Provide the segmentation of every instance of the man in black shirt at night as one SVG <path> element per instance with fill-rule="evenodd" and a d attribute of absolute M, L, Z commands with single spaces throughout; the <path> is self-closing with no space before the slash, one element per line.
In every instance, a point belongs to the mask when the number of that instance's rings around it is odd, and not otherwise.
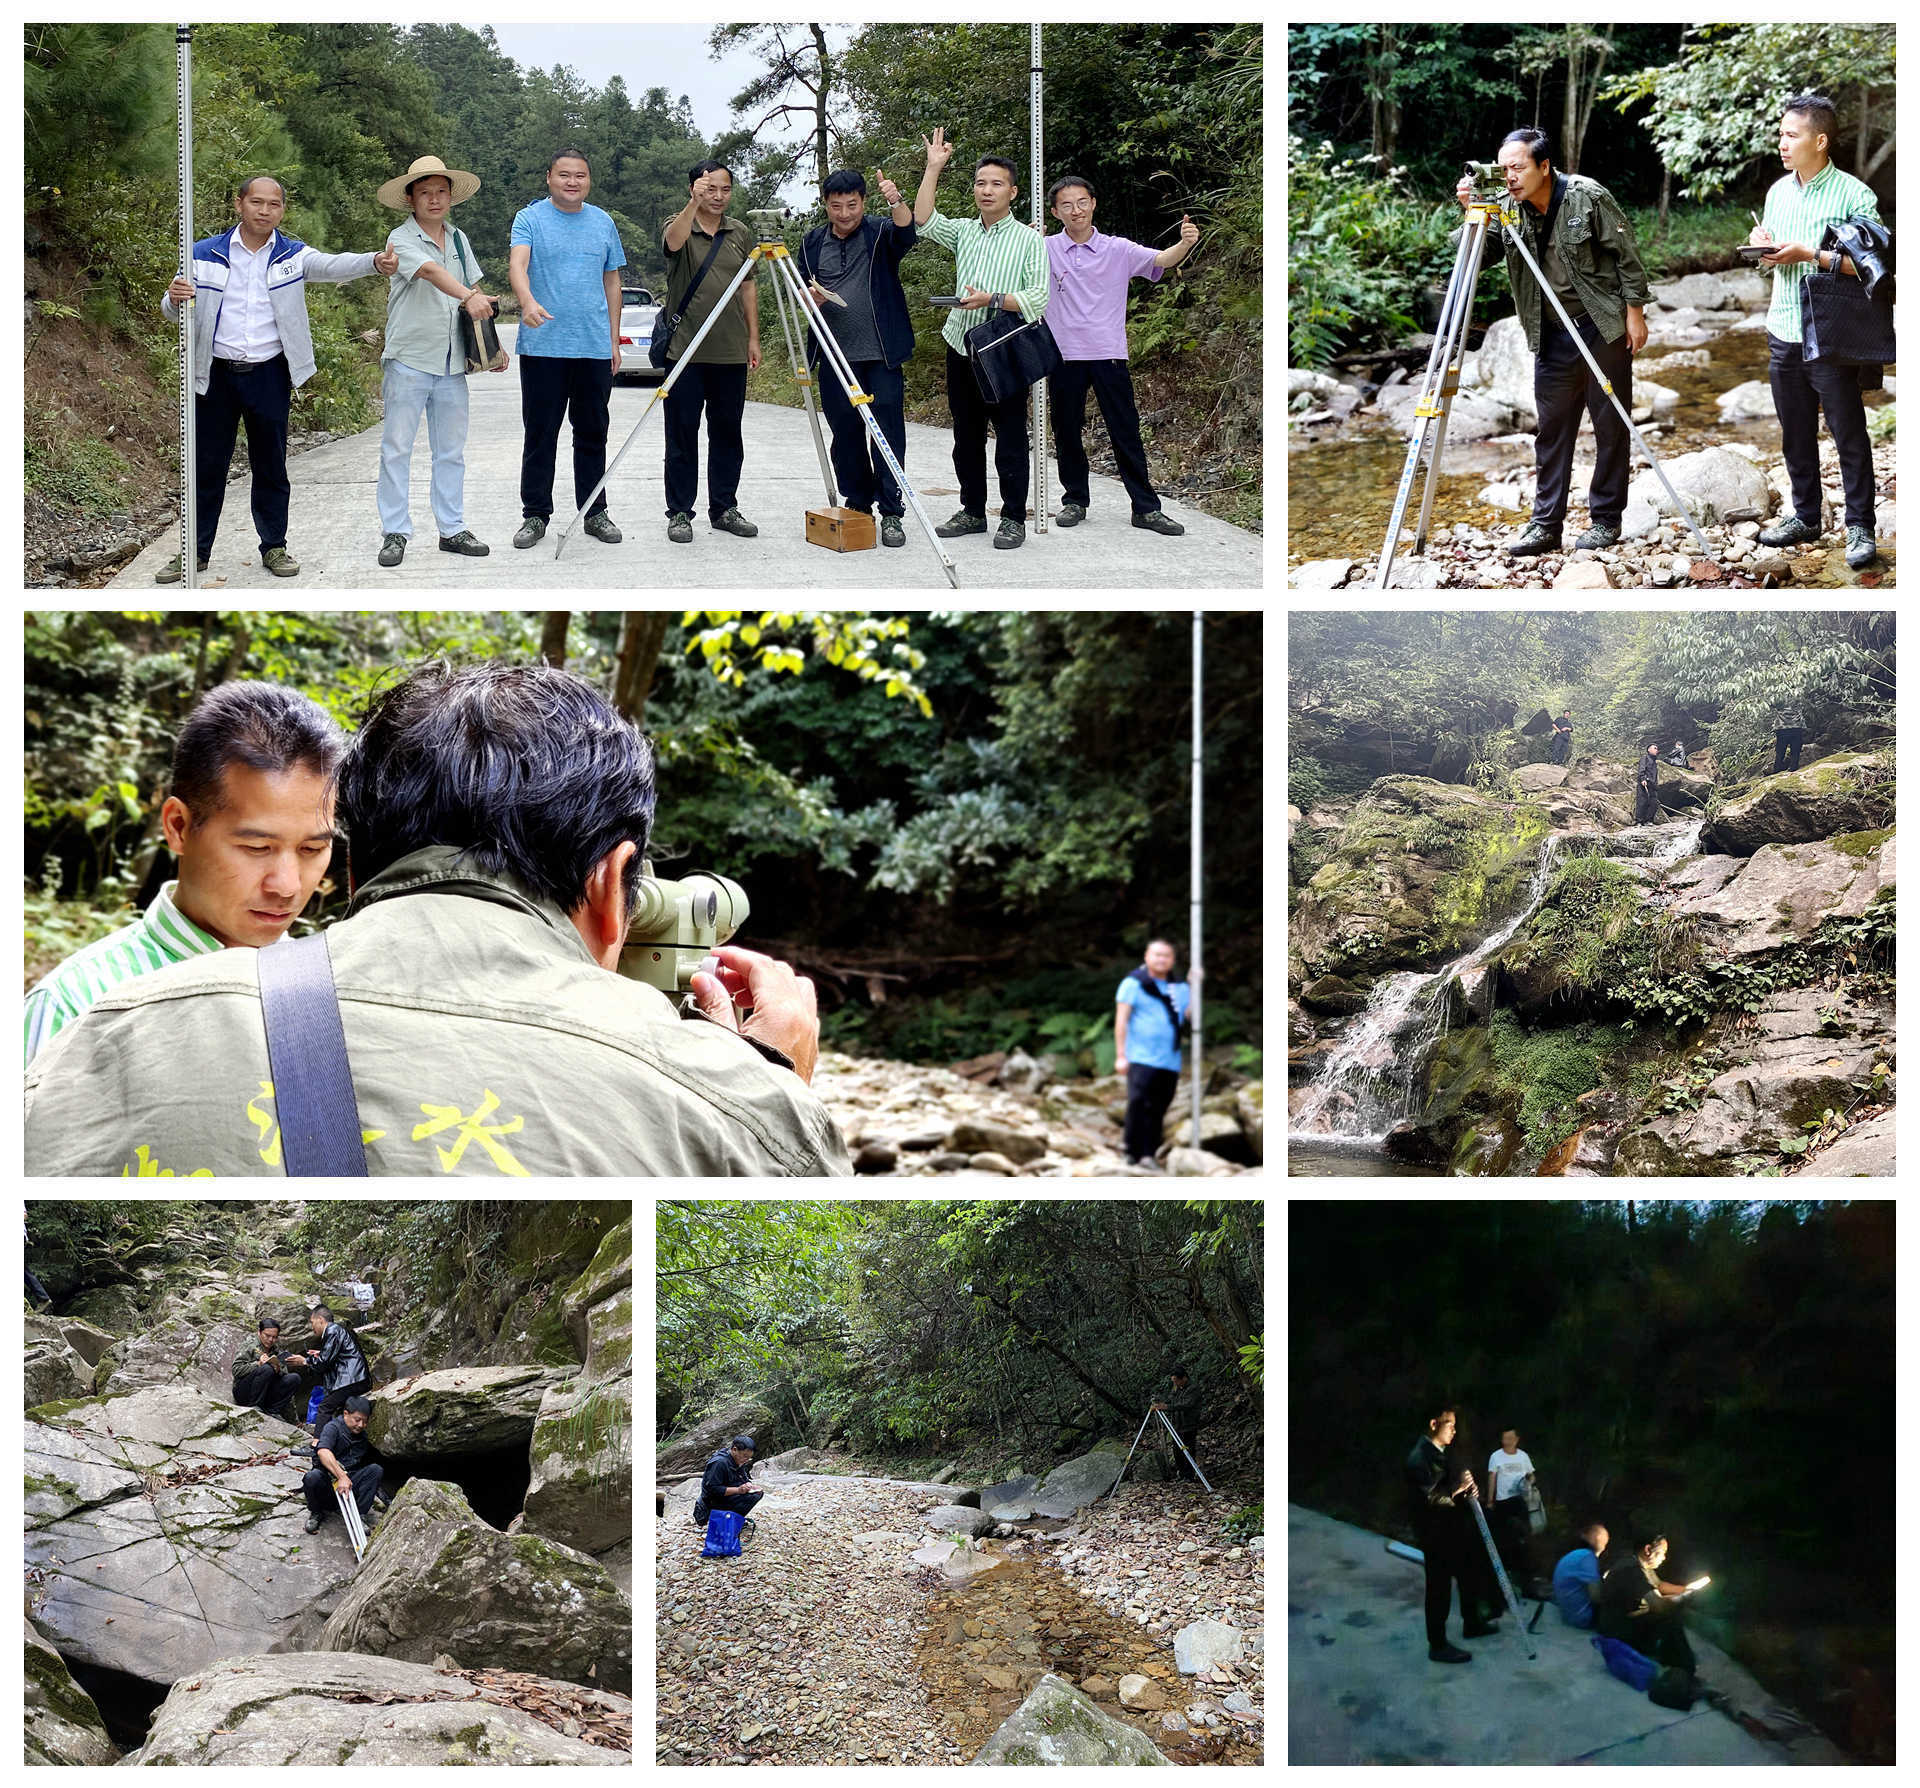
<path fill-rule="evenodd" d="M 1405 1463 L 1410 1519 L 1424 1559 L 1426 1578 L 1425 1615 L 1430 1660 L 1445 1663 L 1470 1662 L 1472 1654 L 1450 1644 L 1445 1632 L 1453 1585 L 1458 1582 L 1464 1638 L 1476 1638 L 1495 1633 L 1498 1611 L 1485 1586 L 1490 1573 L 1478 1535 L 1470 1530 L 1471 1516 L 1462 1503 L 1476 1494 L 1474 1474 L 1451 1463 L 1447 1453 L 1456 1433 L 1456 1413 L 1448 1406 L 1430 1417 L 1427 1435 L 1416 1442 Z"/>

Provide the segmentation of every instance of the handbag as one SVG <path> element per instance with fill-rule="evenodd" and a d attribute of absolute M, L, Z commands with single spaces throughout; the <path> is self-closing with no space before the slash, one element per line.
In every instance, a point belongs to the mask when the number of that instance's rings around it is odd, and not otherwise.
<path fill-rule="evenodd" d="M 1897 362 L 1892 309 L 1868 296 L 1861 279 L 1841 273 L 1812 271 L 1803 278 L 1801 294 L 1803 358 L 1807 361 L 1823 360 L 1840 365 L 1883 366 Z M 1831 225 L 1821 243 L 1822 249 L 1842 250 Z"/>
<path fill-rule="evenodd" d="M 493 318 L 497 317 L 500 307 L 498 300 L 489 298 L 493 313 L 485 319 L 474 318 L 462 305 L 459 310 L 459 321 L 465 373 L 504 370 L 510 361 L 501 344 Z M 465 282 L 471 287 L 474 283 L 466 253 L 464 234 L 455 226 L 453 232 Z"/>
<path fill-rule="evenodd" d="M 648 349 L 649 361 L 658 370 L 667 365 L 669 347 L 717 254 L 726 234 L 724 227 L 714 237 L 712 243 L 683 299 L 679 308 L 670 318 L 663 307 L 657 312 Z"/>
<path fill-rule="evenodd" d="M 967 354 L 984 402 L 996 404 L 1020 398 L 1032 385 L 1058 369 L 1063 358 L 1044 320 L 1029 319 L 1020 313 L 1000 310 L 966 334 Z"/>

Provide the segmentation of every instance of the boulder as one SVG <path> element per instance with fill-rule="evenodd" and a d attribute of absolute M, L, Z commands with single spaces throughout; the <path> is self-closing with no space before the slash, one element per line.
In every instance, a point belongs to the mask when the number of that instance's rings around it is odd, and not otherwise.
<path fill-rule="evenodd" d="M 92 1392 L 93 1373 L 84 1360 L 60 1338 L 29 1342 L 24 1353 L 24 1408 L 29 1410 L 41 1405 L 88 1395 Z"/>
<path fill-rule="evenodd" d="M 377 1450 L 388 1457 L 418 1459 L 486 1453 L 524 1446 L 530 1441 L 548 1387 L 575 1375 L 564 1368 L 535 1366 L 457 1367 L 413 1376 L 373 1390 L 368 1435 Z"/>
<path fill-rule="evenodd" d="M 1198 1148 L 1240 1165 L 1251 1166 L 1258 1164 L 1258 1156 L 1254 1153 L 1236 1117 L 1223 1112 L 1202 1110 Z M 1170 1139 L 1177 1148 L 1194 1147 L 1192 1118 L 1190 1114 L 1173 1126 Z"/>
<path fill-rule="evenodd" d="M 978 1493 L 978 1508 L 996 1520 L 1026 1520 L 1032 1517 L 1031 1495 L 1040 1488 L 1040 1477 L 1024 1474 L 1012 1479 L 986 1487 Z"/>
<path fill-rule="evenodd" d="M 1556 589 L 1609 589 L 1613 586 L 1606 566 L 1596 561 L 1569 561 L 1556 575 L 1552 587 Z"/>
<path fill-rule="evenodd" d="M 56 1342 L 71 1349 L 87 1367 L 90 1390 L 92 1371 L 106 1351 L 114 1344 L 116 1337 L 86 1322 L 68 1317 L 41 1315 L 24 1318 L 24 1337 L 27 1342 Z"/>
<path fill-rule="evenodd" d="M 1040 1488 L 1024 1498 L 1037 1516 L 1058 1517 L 1070 1515 L 1089 1505 L 1112 1488 L 1121 1468 L 1121 1459 L 1110 1451 L 1098 1449 L 1062 1463 L 1049 1472 Z"/>
<path fill-rule="evenodd" d="M 749 1473 L 751 1480 L 762 1480 L 784 1473 L 803 1473 L 816 1471 L 821 1467 L 832 1463 L 832 1455 L 814 1448 L 803 1446 L 784 1451 L 766 1458 L 757 1458 Z M 936 1476 L 935 1481 L 944 1481 Z"/>
<path fill-rule="evenodd" d="M 1701 832 L 1702 851 L 1745 856 L 1768 844 L 1796 844 L 1887 825 L 1892 818 L 1887 790 L 1894 769 L 1890 752 L 1839 753 L 1760 780 L 1747 793 L 1725 803 Z"/>
<path fill-rule="evenodd" d="M 1181 1673 L 1187 1675 L 1201 1674 L 1217 1665 L 1237 1662 L 1246 1656 L 1244 1632 L 1240 1629 L 1210 1618 L 1204 1618 L 1181 1629 L 1174 1641 L 1175 1664 Z"/>
<path fill-rule="evenodd" d="M 144 1324 L 106 1350 L 95 1370 L 92 1387 L 104 1395 L 126 1395 L 150 1385 L 187 1384 L 211 1397 L 230 1401 L 233 1358 L 240 1348 L 256 1338 L 254 1306 L 231 1291 L 208 1291 L 194 1298 L 192 1306 L 166 1315 L 157 1323 Z"/>
<path fill-rule="evenodd" d="M 318 1649 L 373 1654 L 425 1664 L 444 1654 L 461 1667 L 517 1670 L 632 1693 L 633 1609 L 603 1568 L 583 1553 L 528 1533 L 504 1534 L 479 1519 L 458 1487 L 415 1477 L 400 1490 L 374 1532 L 351 1585 L 326 1624 Z"/>
<path fill-rule="evenodd" d="M 1730 511 L 1757 507 L 1764 514 L 1770 506 L 1771 492 L 1764 475 L 1751 461 L 1722 447 L 1711 447 L 1663 461 L 1667 477 L 1703 527 L 1718 522 Z M 1629 488 L 1628 502 L 1646 504 L 1665 514 L 1677 514 L 1657 474 L 1650 468 L 1636 477 Z"/>
<path fill-rule="evenodd" d="M 953 1126 L 944 1140 L 944 1150 L 973 1156 L 983 1153 L 996 1154 L 1017 1165 L 1037 1160 L 1047 1151 L 1044 1139 L 1001 1124 L 979 1119 L 965 1119 Z"/>
<path fill-rule="evenodd" d="M 768 1405 L 753 1399 L 727 1405 L 702 1419 L 692 1430 L 656 1449 L 655 1476 L 664 1480 L 702 1472 L 713 1453 L 728 1444 L 735 1435 L 745 1433 L 761 1440 L 775 1427 L 775 1417 Z"/>
<path fill-rule="evenodd" d="M 1583 1126 L 1548 1154 L 1537 1171 L 1537 1177 L 1606 1177 L 1611 1175 L 1618 1144 L 1627 1126 L 1626 1119 L 1597 1119 Z"/>
<path fill-rule="evenodd" d="M 1052 1673 L 1043 1676 L 1024 1701 L 988 1738 L 973 1759 L 974 1766 L 1172 1766 L 1142 1731 L 1103 1712 L 1089 1696 Z"/>
<path fill-rule="evenodd" d="M 65 1313 L 66 1318 L 77 1318 L 114 1336 L 125 1335 L 140 1327 L 144 1321 L 144 1298 L 136 1288 L 125 1284 L 92 1288 L 69 1300 Z"/>
<path fill-rule="evenodd" d="M 1664 420 L 1672 416 L 1679 406 L 1680 398 L 1678 391 L 1636 373 L 1632 388 L 1632 407 L 1638 411 L 1643 405 L 1654 420 Z"/>
<path fill-rule="evenodd" d="M 1396 559 L 1389 573 L 1387 587 L 1406 589 L 1436 589 L 1445 587 L 1446 574 L 1443 567 L 1428 557 L 1403 557 Z"/>
<path fill-rule="evenodd" d="M 1734 290 L 1730 289 L 1722 275 L 1714 273 L 1694 273 L 1672 281 L 1654 283 L 1650 288 L 1654 299 L 1669 310 L 1691 307 L 1701 310 L 1714 310 L 1737 305 L 1739 301 Z"/>
<path fill-rule="evenodd" d="M 1663 762 L 1659 774 L 1659 796 L 1662 807 L 1670 812 L 1684 810 L 1705 810 L 1715 786 L 1712 778 L 1701 772 L 1668 765 Z"/>
<path fill-rule="evenodd" d="M 307 1463 L 287 1451 L 307 1438 L 301 1430 L 182 1385 L 148 1387 L 129 1396 L 89 1400 L 27 1424 L 24 1443 L 26 1559 L 45 1574 L 39 1625 L 66 1657 L 156 1682 L 173 1682 L 215 1659 L 271 1649 L 287 1639 L 308 1609 L 325 1607 L 353 1573 L 353 1553 L 338 1522 L 307 1535 L 299 1478 Z"/>
<path fill-rule="evenodd" d="M 1364 1010 L 1368 1002 L 1368 994 L 1337 975 L 1327 974 L 1319 977 L 1300 990 L 1299 1003 L 1309 1011 L 1324 1016 L 1348 1016 Z"/>
<path fill-rule="evenodd" d="M 1008 1561 L 1002 1554 L 977 1549 L 966 1542 L 934 1537 L 910 1554 L 912 1562 L 941 1570 L 944 1580 L 953 1583 L 962 1583 L 999 1567 Z"/>
<path fill-rule="evenodd" d="M 121 1755 L 111 1741 L 95 1702 L 74 1681 L 63 1658 L 26 1619 L 24 1652 L 25 1712 L 25 1761 L 28 1766 L 112 1766 Z"/>
<path fill-rule="evenodd" d="M 1118 1678 L 1117 1693 L 1120 1703 L 1127 1708 L 1148 1711 L 1164 1710 L 1168 1704 L 1166 1692 L 1151 1678 L 1138 1674 L 1128 1674 Z"/>
<path fill-rule="evenodd" d="M 1527 345 L 1524 329 L 1517 315 L 1501 316 L 1489 327 L 1476 354 L 1473 370 L 1477 390 L 1509 414 L 1514 428 L 1529 432 L 1538 426 L 1538 412 L 1534 397 L 1534 356 Z"/>
<path fill-rule="evenodd" d="M 995 1077 L 996 1084 L 1013 1091 L 1028 1094 L 1036 1094 L 1055 1077 L 1052 1069 L 1016 1047 L 1007 1057 Z"/>
<path fill-rule="evenodd" d="M 992 1151 L 983 1151 L 966 1157 L 966 1166 L 970 1171 L 1009 1177 L 1017 1175 L 1019 1171 L 1017 1164 L 1004 1154 Z"/>
<path fill-rule="evenodd" d="M 1760 954 L 1809 937 L 1828 917 L 1858 917 L 1883 890 L 1882 855 L 1893 834 L 1868 831 L 1799 845 L 1766 845 L 1741 862 L 1738 872 L 1713 888 L 1705 884 L 1686 893 L 1670 910 L 1676 919 L 1694 919 L 1708 926 L 1714 947 L 1730 958 Z"/>
<path fill-rule="evenodd" d="M 1339 381 L 1331 375 L 1305 368 L 1290 368 L 1287 372 L 1287 395 L 1289 399 L 1305 394 L 1318 398 L 1328 397 L 1338 389 Z"/>
<path fill-rule="evenodd" d="M 540 1677 L 522 1685 L 522 1698 L 544 1708 L 542 1713 L 492 1699 L 460 1671 L 383 1657 L 319 1652 L 287 1655 L 225 1656 L 177 1684 L 156 1713 L 145 1745 L 125 1761 L 142 1765 L 237 1765 L 261 1768 L 345 1764 L 358 1766 L 553 1765 L 633 1768 L 632 1751 L 568 1735 L 591 1723 L 604 1732 L 617 1720 L 630 1732 L 631 1702 L 621 1696 Z"/>
<path fill-rule="evenodd" d="M 631 1372 L 633 1323 L 632 1319 L 633 1243 L 631 1219 L 603 1235 L 592 1260 L 562 1295 L 563 1318 L 589 1378 L 600 1379 L 616 1371 Z"/>
<path fill-rule="evenodd" d="M 1512 774 L 1518 787 L 1531 794 L 1561 787 L 1567 782 L 1569 771 L 1568 766 L 1541 762 L 1523 765 Z"/>
<path fill-rule="evenodd" d="M 1237 1169 L 1225 1157 L 1205 1148 L 1173 1147 L 1166 1152 L 1163 1163 L 1164 1172 L 1173 1177 L 1213 1177 L 1233 1174 Z"/>
<path fill-rule="evenodd" d="M 1889 1110 L 1854 1125 L 1793 1173 L 1828 1177 L 1892 1177 L 1895 1172 L 1895 1113 Z"/>
<path fill-rule="evenodd" d="M 1264 1160 L 1263 1135 L 1263 1082 L 1256 1080 L 1241 1087 L 1235 1094 L 1235 1115 L 1251 1148 L 1256 1162 Z"/>
<path fill-rule="evenodd" d="M 529 1442 L 530 1481 L 522 1509 L 525 1530 L 596 1555 L 630 1537 L 632 1521 L 632 1377 L 625 1374 L 595 1383 L 582 1377 L 545 1388 Z"/>
<path fill-rule="evenodd" d="M 1308 589 L 1329 589 L 1343 586 L 1356 561 L 1345 558 L 1331 558 L 1306 561 L 1289 574 L 1288 581 L 1289 587 Z"/>
<path fill-rule="evenodd" d="M 935 1535 L 962 1534 L 974 1539 L 990 1532 L 996 1524 L 995 1518 L 977 1508 L 968 1508 L 952 1505 L 944 1505 L 934 1508 L 921 1517 L 921 1525 L 926 1532 Z"/>
<path fill-rule="evenodd" d="M 1747 380 L 1718 395 L 1715 400 L 1723 421 L 1772 420 L 1776 414 L 1769 382 L 1759 380 Z"/>
<path fill-rule="evenodd" d="M 855 1174 L 875 1175 L 892 1173 L 899 1162 L 899 1150 L 893 1143 L 880 1141 L 868 1141 L 860 1146 L 851 1159 Z"/>

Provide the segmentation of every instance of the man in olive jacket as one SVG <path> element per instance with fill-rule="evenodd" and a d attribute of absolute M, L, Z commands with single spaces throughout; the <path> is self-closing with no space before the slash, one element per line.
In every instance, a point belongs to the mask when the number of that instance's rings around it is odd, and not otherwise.
<path fill-rule="evenodd" d="M 1536 128 L 1509 132 L 1497 157 L 1510 195 L 1519 202 L 1519 233 L 1580 336 L 1624 404 L 1631 404 L 1632 358 L 1648 341 L 1644 309 L 1651 291 L 1625 212 L 1602 185 L 1584 176 L 1558 173 L 1551 165 L 1549 138 Z M 1588 501 L 1591 525 L 1575 542 L 1576 550 L 1617 546 L 1629 482 L 1632 436 L 1592 370 L 1502 227 L 1493 225 L 1489 242 L 1504 246 L 1510 286 L 1535 365 L 1537 491 L 1530 523 L 1508 552 L 1517 557 L 1560 551 L 1576 440 L 1583 409 L 1593 420 L 1596 460 Z M 1455 192 L 1463 207 L 1470 204 L 1474 182 L 1463 176 Z"/>
<path fill-rule="evenodd" d="M 347 840 L 352 904 L 327 938 L 370 1174 L 381 1175 L 821 1175 L 851 1172 L 843 1139 L 809 1083 L 819 1047 L 813 987 L 781 962 L 729 947 L 691 985 L 698 1014 L 683 1017 L 665 993 L 617 973 L 654 811 L 653 760 L 648 742 L 584 680 L 546 666 L 432 664 L 390 687 L 367 713 L 340 769 L 336 813 Z M 37 1055 L 27 1077 L 25 1161 L 30 1174 L 156 1177 L 277 1174 L 285 1171 L 253 951 L 240 947 L 130 981 Z"/>

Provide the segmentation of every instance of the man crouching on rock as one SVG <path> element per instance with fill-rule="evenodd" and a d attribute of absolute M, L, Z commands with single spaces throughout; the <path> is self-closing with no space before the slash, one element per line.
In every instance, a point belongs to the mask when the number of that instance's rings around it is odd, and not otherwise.
<path fill-rule="evenodd" d="M 272 1415 L 297 1396 L 301 1382 L 296 1366 L 301 1363 L 299 1355 L 287 1356 L 280 1352 L 280 1323 L 270 1318 L 259 1323 L 256 1342 L 244 1345 L 234 1358 L 232 1372 L 232 1398 L 237 1405 L 258 1408 Z M 297 1409 L 291 1419 L 298 1421 Z"/>
<path fill-rule="evenodd" d="M 372 1406 L 365 1396 L 349 1396 L 342 1412 L 321 1428 L 315 1449 L 316 1467 L 303 1474 L 302 1489 L 309 1511 L 304 1530 L 316 1533 L 334 1506 L 335 1493 L 353 1495 L 364 1524 L 371 1533 L 370 1513 L 383 1485 L 384 1467 L 372 1457 L 372 1447 L 365 1437 Z"/>
<path fill-rule="evenodd" d="M 718 1510 L 747 1517 L 765 1493 L 752 1488 L 749 1480 L 757 1445 L 750 1435 L 740 1435 L 710 1457 L 704 1470 L 701 1491 L 693 1512 L 696 1524 L 704 1528 L 711 1513 Z"/>
<path fill-rule="evenodd" d="M 1551 165 L 1549 138 L 1537 128 L 1521 128 L 1506 135 L 1497 158 L 1510 196 L 1519 202 L 1519 233 L 1589 351 L 1624 402 L 1631 402 L 1632 356 L 1646 346 L 1648 281 L 1625 213 L 1604 186 L 1584 176 L 1558 173 Z M 1593 419 L 1596 456 L 1588 503 L 1591 525 L 1575 542 L 1575 550 L 1618 546 L 1629 481 L 1632 435 L 1501 226 L 1493 224 L 1488 242 L 1504 246 L 1510 286 L 1535 364 L 1537 490 L 1531 520 L 1508 551 L 1515 558 L 1560 551 L 1576 441 L 1583 408 Z M 1466 175 L 1455 189 L 1460 205 L 1470 206 L 1474 181 Z"/>

